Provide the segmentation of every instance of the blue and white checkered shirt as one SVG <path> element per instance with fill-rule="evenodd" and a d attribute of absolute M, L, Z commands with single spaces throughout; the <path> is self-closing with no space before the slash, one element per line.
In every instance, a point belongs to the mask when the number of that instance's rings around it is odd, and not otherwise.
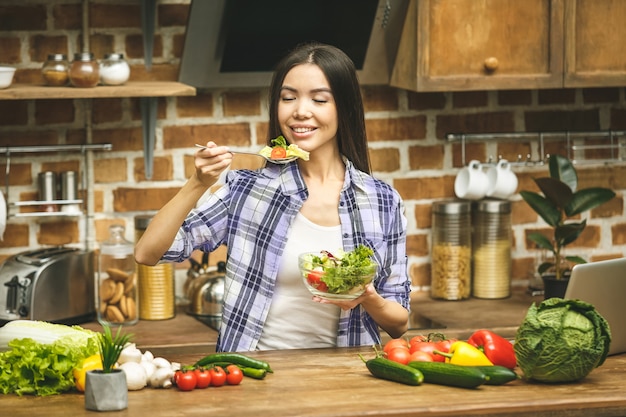
<path fill-rule="evenodd" d="M 213 251 L 224 243 L 227 248 L 226 284 L 221 326 L 216 351 L 247 351 L 255 349 L 271 304 L 277 273 L 290 225 L 309 194 L 296 162 L 285 165 L 270 165 L 257 171 L 243 170 L 230 171 L 226 177 L 225 185 L 208 197 L 207 201 L 188 215 L 170 248 L 161 261 L 179 262 L 189 258 L 194 250 Z M 350 161 L 346 161 L 346 174 L 338 208 L 345 251 L 350 251 L 361 243 L 374 249 L 374 258 L 381 266 L 374 280 L 375 289 L 383 298 L 394 300 L 409 310 L 410 282 L 407 273 L 406 246 L 406 220 L 402 201 L 398 193 L 389 185 L 354 168 Z M 342 310 L 338 328 L 337 343 L 338 347 L 380 344 L 378 326 L 360 305 L 349 311 Z"/>

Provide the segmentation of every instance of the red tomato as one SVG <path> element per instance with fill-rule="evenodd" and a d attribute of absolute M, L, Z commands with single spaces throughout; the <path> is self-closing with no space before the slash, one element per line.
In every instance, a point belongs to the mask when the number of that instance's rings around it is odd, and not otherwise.
<path fill-rule="evenodd" d="M 286 158 L 286 149 L 280 146 L 273 147 L 270 156 L 271 159 L 282 159 Z"/>
<path fill-rule="evenodd" d="M 202 368 L 197 368 L 194 372 L 196 375 L 196 388 L 203 389 L 209 387 L 211 384 L 211 376 L 210 372 L 206 369 Z"/>
<path fill-rule="evenodd" d="M 420 362 L 433 362 L 434 360 L 433 355 L 427 352 L 421 351 L 416 351 L 410 354 L 409 362 L 415 361 Z"/>
<path fill-rule="evenodd" d="M 226 382 L 230 385 L 237 385 L 241 383 L 243 379 L 243 374 L 242 370 L 236 365 L 232 364 L 227 366 L 225 370 L 226 372 Z"/>
<path fill-rule="evenodd" d="M 405 339 L 399 338 L 395 338 L 397 339 L 392 339 L 387 342 L 383 348 L 383 352 L 387 353 L 391 350 L 397 348 L 403 348 L 407 350 L 409 349 L 409 347 L 408 343 Z"/>
<path fill-rule="evenodd" d="M 223 368 L 219 366 L 215 366 L 209 369 L 209 370 L 211 378 L 211 385 L 215 387 L 219 387 L 225 384 L 226 380 L 226 374 Z"/>
<path fill-rule="evenodd" d="M 327 286 L 321 279 L 323 272 L 319 271 L 313 271 L 308 273 L 307 277 L 307 281 L 309 285 L 321 292 L 325 292 L 329 291 Z"/>
<path fill-rule="evenodd" d="M 406 365 L 410 361 L 411 354 L 408 349 L 401 347 L 396 347 L 387 352 L 387 359 Z"/>
<path fill-rule="evenodd" d="M 194 371 L 181 371 L 176 371 L 175 377 L 175 381 L 177 386 L 179 390 L 184 391 L 190 391 L 195 389 L 197 380 L 196 375 Z"/>

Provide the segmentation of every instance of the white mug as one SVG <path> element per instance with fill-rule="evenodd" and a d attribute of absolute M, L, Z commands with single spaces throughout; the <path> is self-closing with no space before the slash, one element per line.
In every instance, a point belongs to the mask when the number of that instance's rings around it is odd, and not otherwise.
<path fill-rule="evenodd" d="M 454 188 L 456 196 L 462 199 L 479 200 L 486 196 L 488 181 L 486 173 L 483 171 L 482 166 L 478 160 L 471 160 L 468 165 L 460 170 L 455 179 Z"/>
<path fill-rule="evenodd" d="M 511 169 L 511 164 L 506 160 L 502 159 L 496 165 L 491 167 L 487 170 L 488 184 L 486 196 L 501 199 L 507 199 L 514 194 L 517 189 L 518 181 L 516 174 Z"/>

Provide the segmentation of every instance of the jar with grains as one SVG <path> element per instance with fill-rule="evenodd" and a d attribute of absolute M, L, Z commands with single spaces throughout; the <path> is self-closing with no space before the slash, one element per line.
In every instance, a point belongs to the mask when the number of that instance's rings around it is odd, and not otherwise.
<path fill-rule="evenodd" d="M 76 53 L 70 66 L 69 75 L 70 81 L 73 86 L 83 88 L 89 88 L 97 86 L 100 80 L 99 69 L 99 64 L 95 59 L 93 54 L 88 52 L 84 52 L 82 53 Z"/>
<path fill-rule="evenodd" d="M 124 238 L 125 229 L 123 225 L 115 224 L 109 227 L 110 236 L 106 241 L 101 242 L 99 250 L 96 288 L 97 318 L 102 325 L 132 325 L 138 321 L 138 299 L 136 265 L 134 258 L 134 245 Z"/>
<path fill-rule="evenodd" d="M 472 209 L 472 215 L 474 227 L 472 247 L 473 251 L 472 256 L 473 262 L 472 295 L 477 298 L 490 299 L 508 298 L 511 294 L 512 235 L 511 228 L 511 205 L 510 201 L 484 199 L 475 203 Z"/>
<path fill-rule="evenodd" d="M 460 300 L 469 298 L 471 290 L 471 206 L 469 201 L 459 200 L 442 200 L 434 203 L 432 208 L 431 289 L 431 297 L 436 299 L 453 300 Z"/>
<path fill-rule="evenodd" d="M 49 54 L 42 68 L 42 74 L 45 84 L 49 86 L 64 86 L 68 83 L 69 77 L 69 63 L 65 54 Z"/>
<path fill-rule="evenodd" d="M 113 53 L 111 54 L 106 54 L 100 64 L 100 80 L 103 85 L 120 85 L 128 81 L 130 74 L 130 68 L 128 64 L 125 60 L 123 54 L 117 53 Z"/>

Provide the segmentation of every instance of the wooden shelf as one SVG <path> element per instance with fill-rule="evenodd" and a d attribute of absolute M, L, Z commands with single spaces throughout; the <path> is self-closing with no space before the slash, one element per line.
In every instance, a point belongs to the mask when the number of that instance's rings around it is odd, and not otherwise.
<path fill-rule="evenodd" d="M 178 82 L 171 82 L 153 81 L 151 82 L 129 82 L 120 86 L 99 86 L 92 88 L 60 87 L 54 87 L 42 85 L 24 84 L 14 84 L 6 89 L 0 90 L 0 100 L 57 99 L 113 98 L 118 97 L 156 97 L 179 96 L 193 96 L 197 93 L 194 87 Z"/>

